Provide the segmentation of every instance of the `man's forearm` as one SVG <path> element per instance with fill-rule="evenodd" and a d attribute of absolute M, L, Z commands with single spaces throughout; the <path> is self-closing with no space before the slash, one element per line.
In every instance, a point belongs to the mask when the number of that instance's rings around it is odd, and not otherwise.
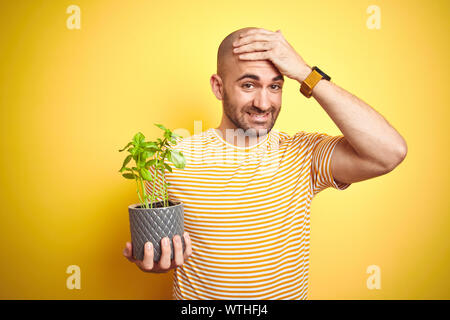
<path fill-rule="evenodd" d="M 396 166 L 405 157 L 407 150 L 406 142 L 400 134 L 375 110 L 363 101 L 332 82 L 321 79 L 313 89 L 312 95 L 319 103 L 342 132 L 348 142 L 359 156 L 365 159 L 372 160 L 388 167 Z M 307 76 L 311 70 L 308 66 L 303 73 L 297 80 L 301 83 Z"/>

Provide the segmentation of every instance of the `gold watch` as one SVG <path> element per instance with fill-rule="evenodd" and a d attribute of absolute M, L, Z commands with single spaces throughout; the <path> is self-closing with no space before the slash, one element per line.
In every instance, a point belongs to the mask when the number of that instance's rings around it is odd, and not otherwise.
<path fill-rule="evenodd" d="M 316 84 L 322 79 L 328 80 L 328 82 L 331 78 L 317 67 L 318 66 L 313 66 L 311 73 L 308 76 L 301 84 L 300 91 L 305 97 L 310 98 L 312 94 L 312 91 Z"/>

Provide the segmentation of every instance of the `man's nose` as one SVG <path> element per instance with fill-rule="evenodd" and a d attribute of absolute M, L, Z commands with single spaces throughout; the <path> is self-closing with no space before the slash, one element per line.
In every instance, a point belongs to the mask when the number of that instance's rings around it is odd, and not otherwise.
<path fill-rule="evenodd" d="M 269 94 L 266 90 L 260 90 L 257 94 L 254 100 L 254 106 L 258 108 L 263 112 L 268 112 L 271 107 L 270 95 Z"/>

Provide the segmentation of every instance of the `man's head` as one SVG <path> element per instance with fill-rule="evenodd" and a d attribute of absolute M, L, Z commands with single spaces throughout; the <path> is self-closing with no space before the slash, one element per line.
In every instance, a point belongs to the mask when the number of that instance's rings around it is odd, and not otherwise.
<path fill-rule="evenodd" d="M 211 84 L 215 95 L 223 104 L 223 113 L 221 126 L 225 128 L 242 129 L 249 135 L 264 135 L 270 131 L 273 127 L 280 111 L 281 105 L 282 88 L 284 79 L 282 75 L 270 60 L 259 60 L 255 61 L 245 60 L 240 60 L 237 54 L 233 52 L 233 42 L 238 39 L 240 34 L 245 31 L 258 28 L 250 27 L 237 30 L 228 35 L 219 46 L 217 58 L 217 74 L 211 76 Z"/>

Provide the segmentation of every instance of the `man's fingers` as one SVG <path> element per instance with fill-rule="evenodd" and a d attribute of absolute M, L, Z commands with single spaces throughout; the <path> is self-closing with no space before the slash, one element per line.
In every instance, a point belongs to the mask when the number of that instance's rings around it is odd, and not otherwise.
<path fill-rule="evenodd" d="M 144 248 L 144 257 L 141 264 L 140 263 L 141 268 L 145 271 L 152 271 L 152 270 L 154 266 L 153 258 L 154 254 L 153 250 L 153 246 L 151 242 L 146 242 Z"/>
<path fill-rule="evenodd" d="M 175 235 L 173 238 L 174 254 L 174 263 L 176 267 L 178 267 L 182 265 L 184 261 L 183 255 L 183 251 L 181 239 L 179 235 Z"/>
<path fill-rule="evenodd" d="M 189 235 L 187 232 L 184 232 L 184 235 L 183 235 L 185 243 L 184 259 L 184 263 L 192 254 L 192 252 L 191 241 Z"/>
<path fill-rule="evenodd" d="M 162 250 L 161 257 L 159 263 L 159 265 L 162 270 L 166 270 L 170 268 L 171 262 L 170 256 L 171 254 L 170 241 L 168 237 L 164 237 L 161 241 L 161 252 Z"/>
<path fill-rule="evenodd" d="M 126 242 L 126 245 L 123 251 L 123 255 L 131 262 L 135 263 L 142 271 L 149 272 L 166 272 L 169 270 L 183 265 L 192 254 L 191 240 L 188 233 L 184 232 L 183 236 L 185 245 L 185 249 L 183 253 L 183 247 L 180 235 L 175 235 L 172 240 L 165 236 L 161 241 L 161 256 L 159 262 L 155 264 L 154 260 L 154 249 L 152 243 L 149 241 L 144 244 L 144 257 L 142 261 L 134 259 L 132 252 L 132 242 Z M 170 242 L 173 241 L 174 252 L 173 259 L 171 262 L 171 251 Z"/>
<path fill-rule="evenodd" d="M 132 256 L 132 244 L 130 242 L 126 242 L 126 245 L 123 251 L 123 255 L 131 262 L 135 262 L 135 260 Z"/>

